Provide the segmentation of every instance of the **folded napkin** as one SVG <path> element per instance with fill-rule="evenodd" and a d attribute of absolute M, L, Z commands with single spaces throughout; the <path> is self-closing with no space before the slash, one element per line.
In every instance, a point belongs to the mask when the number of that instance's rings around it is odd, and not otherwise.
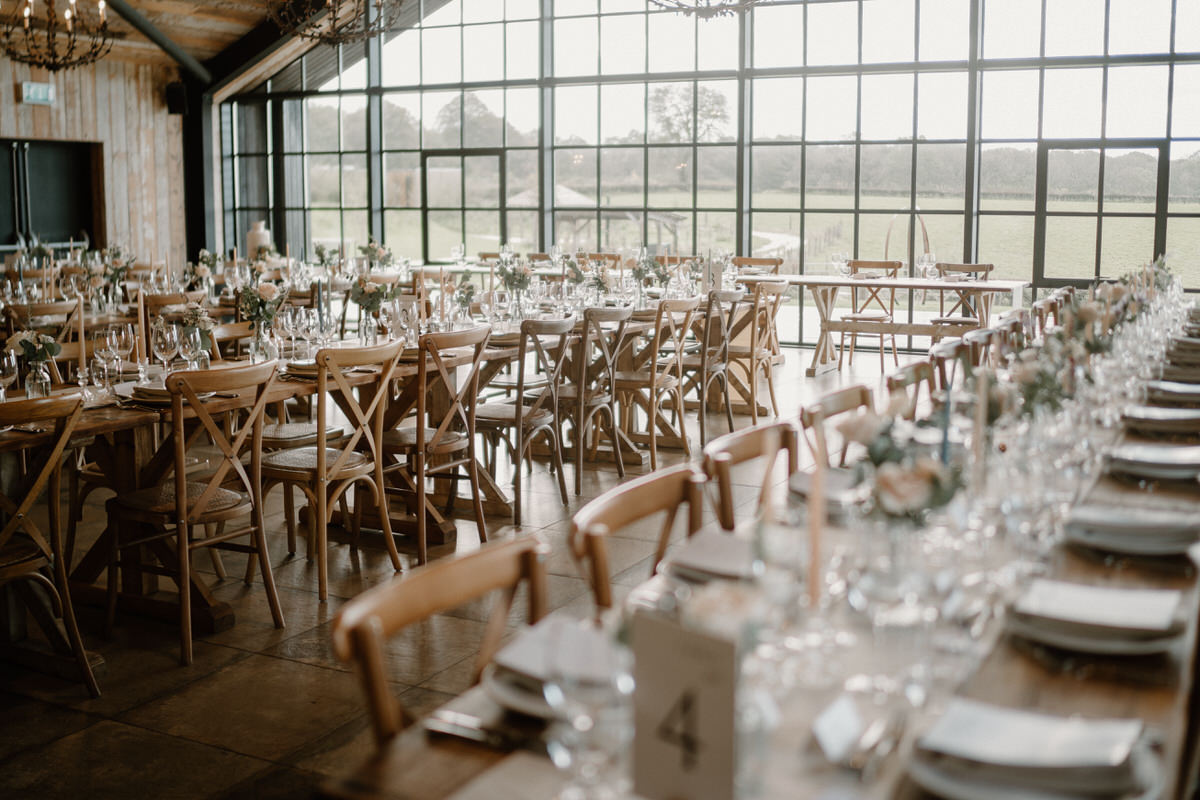
<path fill-rule="evenodd" d="M 826 471 L 823 492 L 828 504 L 844 508 L 852 505 L 858 500 L 858 478 L 854 470 L 843 468 L 831 468 Z M 810 495 L 813 478 L 813 472 L 797 472 L 788 479 L 789 492 L 804 500 Z"/>
<path fill-rule="evenodd" d="M 1037 578 L 1013 604 L 1010 612 L 1029 624 L 1079 636 L 1116 637 L 1131 639 L 1156 639 L 1175 636 L 1183 630 L 1186 623 L 1181 606 L 1182 594 L 1175 590 L 1127 589 L 1084 585 Z"/>
<path fill-rule="evenodd" d="M 1157 399 L 1175 402 L 1193 402 L 1200 403 L 1200 385 L 1193 383 L 1164 380 L 1151 381 L 1146 384 L 1148 399 Z"/>
<path fill-rule="evenodd" d="M 1143 536 L 1158 536 L 1197 539 L 1200 535 L 1200 513 L 1162 509 L 1131 508 L 1124 506 L 1094 505 L 1076 505 L 1070 512 L 1065 523 L 1066 527 Z"/>
<path fill-rule="evenodd" d="M 493 664 L 534 684 L 541 684 L 556 675 L 568 674 L 580 682 L 603 683 L 611 679 L 606 667 L 613 662 L 610 653 L 614 646 L 608 633 L 601 629 L 558 617 L 549 617 L 534 626 L 525 630 L 497 653 L 493 660 Z"/>
<path fill-rule="evenodd" d="M 754 561 L 753 544 L 750 540 L 722 531 L 703 531 L 691 537 L 665 561 L 666 568 L 677 575 L 690 577 L 734 579 L 750 579 L 754 577 Z"/>
<path fill-rule="evenodd" d="M 1200 409 L 1154 406 L 1140 406 L 1127 409 L 1123 415 L 1123 420 L 1127 428 L 1151 432 L 1200 432 Z"/>
<path fill-rule="evenodd" d="M 881 278 L 882 274 L 876 271 L 864 271 L 853 273 L 850 277 L 855 280 L 869 280 Z"/>

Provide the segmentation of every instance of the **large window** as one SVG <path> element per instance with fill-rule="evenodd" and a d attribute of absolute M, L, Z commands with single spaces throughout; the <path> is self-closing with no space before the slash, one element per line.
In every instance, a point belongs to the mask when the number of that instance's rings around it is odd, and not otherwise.
<path fill-rule="evenodd" d="M 222 106 L 226 247 L 236 246 L 253 220 L 267 219 L 294 252 L 305 253 L 316 240 L 353 249 L 372 234 L 410 258 L 440 261 L 461 241 L 469 252 L 492 251 L 506 240 L 521 252 L 544 251 L 551 245 L 610 250 L 646 245 L 659 252 L 702 253 L 717 250 L 783 258 L 785 272 L 829 272 L 833 252 L 912 263 L 927 252 L 941 260 L 994 262 L 998 276 L 1030 279 L 1038 288 L 1114 274 L 1166 250 L 1191 289 L 1200 285 L 1200 0 L 785 0 L 764 3 L 745 16 L 698 20 L 634 0 L 415 0 L 411 21 L 375 45 L 316 49 L 260 86 Z M 801 316 L 785 338 L 806 340 Z M 903 297 L 913 315 L 931 310 Z"/>

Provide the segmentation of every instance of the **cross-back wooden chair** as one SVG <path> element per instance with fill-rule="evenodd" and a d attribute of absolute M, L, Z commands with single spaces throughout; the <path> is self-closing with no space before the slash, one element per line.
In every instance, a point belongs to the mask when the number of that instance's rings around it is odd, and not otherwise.
<path fill-rule="evenodd" d="M 935 376 L 932 363 L 928 361 L 918 361 L 907 365 L 886 378 L 886 386 L 891 402 L 903 397 L 903 419 L 915 420 L 918 407 L 921 402 L 922 387 L 925 387 L 925 400 L 931 404 L 936 387 Z"/>
<path fill-rule="evenodd" d="M 493 454 L 499 437 L 508 441 L 514 469 L 513 480 L 514 487 L 513 524 L 520 526 L 522 515 L 522 463 L 531 456 L 532 445 L 540 435 L 548 439 L 563 505 L 569 504 L 563 465 L 560 420 L 558 410 L 558 391 L 568 354 L 568 337 L 574 329 L 576 322 L 574 316 L 555 320 L 525 320 L 521 322 L 515 394 L 511 402 L 480 403 L 476 409 L 476 425 L 481 434 L 493 440 Z"/>
<path fill-rule="evenodd" d="M 54 649 L 73 655 L 81 678 L 92 697 L 100 697 L 100 691 L 80 635 L 70 594 L 68 577 L 69 559 L 63 543 L 60 508 L 62 463 L 82 412 L 82 397 L 73 395 L 36 399 L 14 400 L 0 404 L 0 425 L 50 423 L 53 430 L 52 441 L 32 452 L 28 467 L 8 491 L 0 495 L 0 507 L 4 515 L 4 523 L 0 530 L 0 586 L 10 585 L 28 607 Z M 47 504 L 48 524 L 44 530 L 30 511 L 44 492 Z M 49 608 L 32 590 L 35 585 L 44 589 L 50 600 Z M 61 617 L 64 634 L 58 627 L 55 616 Z M 52 573 L 49 580 L 43 573 L 46 569 Z"/>
<path fill-rule="evenodd" d="M 829 427 L 830 421 L 842 415 L 874 410 L 874 399 L 870 388 L 864 385 L 854 385 L 824 396 L 815 403 L 802 407 L 800 414 L 800 424 L 806 442 L 815 458 L 825 457 L 829 466 L 845 466 L 849 447 L 849 442 L 842 442 L 838 461 L 836 465 L 832 463 L 832 452 L 829 445 Z"/>
<path fill-rule="evenodd" d="M 191 664 L 193 656 L 191 620 L 191 593 L 207 591 L 192 581 L 191 552 L 205 547 L 245 553 L 260 561 L 268 602 L 277 629 L 285 625 L 272 573 L 263 517 L 263 462 L 261 448 L 262 421 L 277 371 L 275 362 L 209 370 L 175 372 L 167 375 L 164 383 L 171 396 L 171 421 L 174 457 L 172 473 L 160 485 L 114 496 L 106 504 L 112 528 L 107 581 L 107 628 L 111 628 L 115 617 L 120 569 L 126 564 L 120 553 L 132 550 L 138 570 L 171 577 L 179 587 L 180 607 L 181 663 Z M 254 399 L 245 424 L 231 435 L 225 431 L 221 413 L 211 413 L 199 395 L 211 392 L 240 392 Z M 200 429 L 208 435 L 219 455 L 204 475 L 189 469 L 188 446 Z M 160 563 L 156 566 L 144 563 L 139 555 L 145 545 Z M 220 526 L 216 535 L 205 535 L 210 524 Z M 247 517 L 247 524 L 232 524 Z M 249 537 L 250 543 L 234 542 Z"/>
<path fill-rule="evenodd" d="M 948 311 L 946 307 L 946 291 L 940 291 L 939 296 L 939 314 L 930 321 L 935 325 L 942 326 L 981 325 L 987 318 L 986 308 L 977 308 L 970 292 L 955 291 L 955 297 Z M 935 265 L 940 277 L 945 280 L 965 280 L 986 281 L 994 269 L 994 264 L 975 263 L 971 264 L 939 263 Z M 990 302 L 990 295 L 979 295 L 978 300 L 980 304 Z M 935 342 L 942 337 L 940 333 L 935 333 L 934 338 Z"/>
<path fill-rule="evenodd" d="M 385 663 L 385 642 L 398 632 L 437 613 L 453 609 L 498 591 L 500 600 L 494 604 L 476 657 L 472 680 L 476 682 L 501 645 L 516 592 L 524 585 L 528 590 L 528 624 L 533 625 L 545 616 L 547 608 L 546 546 L 531 536 L 483 546 L 478 551 L 420 567 L 401 577 L 372 589 L 345 603 L 332 624 L 333 651 L 342 662 L 353 662 L 364 692 L 376 742 L 380 749 L 413 720 L 392 692 L 392 677 Z"/>
<path fill-rule="evenodd" d="M 781 452 L 786 454 L 787 478 L 799 470 L 799 437 L 794 424 L 789 421 L 781 421 L 768 425 L 745 429 L 719 437 L 704 448 L 703 468 L 716 493 L 715 507 L 720 525 L 724 529 L 732 532 L 735 528 L 735 509 L 733 468 L 758 458 L 766 458 L 756 510 L 761 513 L 769 497 L 769 480 Z"/>
<path fill-rule="evenodd" d="M 4 305 L 3 310 L 8 335 L 11 336 L 19 330 L 33 330 L 35 325 L 38 331 L 52 336 L 57 340 L 65 340 L 72 332 L 74 318 L 79 304 L 76 300 L 59 301 Z"/>
<path fill-rule="evenodd" d="M 970 347 L 961 339 L 942 341 L 929 349 L 929 358 L 937 380 L 937 387 L 939 391 L 948 391 L 965 379 L 971 363 L 970 356 Z"/>
<path fill-rule="evenodd" d="M 384 459 L 383 430 L 391 384 L 403 343 L 398 341 L 370 347 L 320 349 L 316 354 L 317 374 L 316 441 L 314 445 L 272 451 L 263 457 L 264 496 L 278 483 L 290 494 L 290 487 L 298 487 L 309 501 L 307 527 L 310 554 L 315 550 L 318 567 L 319 602 L 327 601 L 328 569 L 328 529 L 335 506 L 340 504 L 343 516 L 347 516 L 346 493 L 353 485 L 361 485 L 371 492 L 393 568 L 399 572 L 401 564 L 392 534 L 383 477 Z M 348 419 L 348 424 L 339 441 L 330 438 L 331 403 L 337 394 L 336 404 Z M 373 369 L 377 379 L 369 386 L 354 389 L 347 380 L 346 371 Z M 357 545 L 360 516 L 364 502 L 360 496 L 356 501 L 355 516 L 344 520 Z"/>
<path fill-rule="evenodd" d="M 702 527 L 704 475 L 690 464 L 682 464 L 645 475 L 614 487 L 584 505 L 573 517 L 570 536 L 570 552 L 590 583 L 598 610 L 612 607 L 611 577 L 607 549 L 607 537 L 618 533 L 626 527 L 660 514 L 663 519 L 650 572 L 653 576 L 669 545 L 671 533 L 680 511 L 686 507 L 686 536 L 691 537 Z"/>
<path fill-rule="evenodd" d="M 577 346 L 566 374 L 566 379 L 559 392 L 562 415 L 571 424 L 575 467 L 574 488 L 576 496 L 582 493 L 584 451 L 590 439 L 591 452 L 596 453 L 600 428 L 604 428 L 612 447 L 619 478 L 625 477 L 620 441 L 616 431 L 617 420 L 615 382 L 616 357 L 625 346 L 626 328 L 632 314 L 632 307 L 594 307 L 585 309 Z"/>
<path fill-rule="evenodd" d="M 1058 324 L 1058 300 L 1054 297 L 1047 297 L 1035 301 L 1031 307 L 1031 315 L 1033 320 L 1034 336 L 1041 339 L 1050 327 Z"/>
<path fill-rule="evenodd" d="M 731 259 L 732 264 L 739 269 L 747 267 L 758 268 L 769 274 L 778 274 L 783 263 L 783 259 L 776 257 L 749 257 L 739 256 Z"/>
<path fill-rule="evenodd" d="M 882 325 L 893 322 L 896 290 L 865 286 L 851 286 L 851 311 L 841 316 L 841 322 L 876 324 Z M 854 260 L 847 262 L 852 277 L 867 273 L 880 273 L 883 278 L 895 279 L 903 266 L 902 261 Z M 895 366 L 899 365 L 895 334 L 880 330 L 877 334 L 864 331 L 864 335 L 878 335 L 881 372 L 885 367 L 885 342 L 890 338 Z M 846 336 L 850 335 L 849 363 L 853 364 L 853 357 L 859 332 L 842 332 L 839 347 L 839 370 L 845 353 Z"/>
<path fill-rule="evenodd" d="M 478 405 L 479 374 L 490 335 L 490 327 L 479 326 L 468 330 L 424 334 L 419 341 L 417 386 L 416 425 L 386 431 L 382 437 L 384 453 L 391 459 L 401 459 L 397 464 L 388 466 L 387 471 L 400 477 L 413 498 L 412 509 L 417 521 L 418 563 L 427 562 L 427 512 L 437 513 L 427 506 L 427 484 L 430 479 L 449 480 L 447 514 L 451 511 L 463 470 L 469 483 L 479 538 L 484 543 L 487 537 L 476 455 L 476 412 Z M 449 351 L 468 349 L 472 360 L 461 368 L 448 366 Z M 442 397 L 435 400 L 431 395 L 440 388 Z"/>
<path fill-rule="evenodd" d="M 714 384 L 719 384 L 723 395 L 723 403 L 730 433 L 734 430 L 728 371 L 730 356 L 729 350 L 734 326 L 738 318 L 741 302 L 746 294 L 741 290 L 713 290 L 708 295 L 705 308 L 699 346 L 683 354 L 682 369 L 685 381 L 683 394 L 696 390 L 698 399 L 700 436 L 702 447 L 707 442 L 706 427 L 709 393 Z"/>
<path fill-rule="evenodd" d="M 970 364 L 974 367 L 985 366 L 994 366 L 997 352 L 999 348 L 998 341 L 1004 334 L 993 328 L 970 330 L 964 334 L 962 338 L 963 343 L 967 345 Z"/>
<path fill-rule="evenodd" d="M 634 434 L 634 407 L 640 407 L 646 415 L 646 434 L 649 444 L 651 470 L 657 469 L 657 441 L 659 430 L 680 440 L 686 455 L 690 453 L 684 421 L 683 360 L 687 338 L 691 329 L 692 320 L 699 305 L 699 298 L 662 299 L 658 304 L 653 332 L 644 348 L 632 355 L 632 369 L 620 369 L 615 372 L 614 386 L 621 412 L 621 424 L 628 434 Z M 673 421 L 668 421 L 662 410 L 664 400 L 669 397 L 671 401 Z"/>
<path fill-rule="evenodd" d="M 775 393 L 773 376 L 776 357 L 772 345 L 777 339 L 776 328 L 779 311 L 787 295 L 789 285 L 782 281 L 755 282 L 751 300 L 744 319 L 733 324 L 741 330 L 733 339 L 729 347 L 730 371 L 736 366 L 745 377 L 745 386 L 752 424 L 758 425 L 758 386 L 760 374 L 766 380 L 772 411 L 777 418 L 780 412 Z"/>

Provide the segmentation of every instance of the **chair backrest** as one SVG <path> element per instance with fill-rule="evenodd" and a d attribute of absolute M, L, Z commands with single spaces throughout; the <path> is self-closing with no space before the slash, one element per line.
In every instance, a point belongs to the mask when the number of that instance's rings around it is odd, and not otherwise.
<path fill-rule="evenodd" d="M 526 253 L 526 258 L 532 263 L 551 262 L 551 258 L 547 253 L 535 252 Z"/>
<path fill-rule="evenodd" d="M 771 274 L 778 274 L 783 263 L 783 259 L 776 257 L 734 257 L 731 261 L 735 267 L 754 267 L 767 270 Z"/>
<path fill-rule="evenodd" d="M 696 255 L 675 254 L 673 255 L 659 255 L 655 257 L 656 262 L 665 266 L 679 265 L 689 261 L 698 261 L 699 257 Z"/>
<path fill-rule="evenodd" d="M 587 257 L 589 261 L 597 261 L 606 262 L 607 266 L 614 267 L 622 260 L 621 254 L 617 253 L 595 252 L 597 253 L 588 253 Z"/>
<path fill-rule="evenodd" d="M 950 390 L 957 383 L 966 377 L 965 373 L 969 367 L 970 361 L 970 346 L 960 339 L 945 340 L 932 346 L 929 351 L 929 358 L 937 379 L 938 390 L 945 391 Z"/>
<path fill-rule="evenodd" d="M 777 339 L 776 325 L 778 314 L 789 288 L 785 281 L 760 281 L 754 283 L 752 298 L 744 320 L 734 324 L 734 344 L 748 346 L 753 353 L 772 346 Z"/>
<path fill-rule="evenodd" d="M 31 451 L 30 460 L 17 484 L 0 495 L 0 508 L 4 513 L 4 524 L 0 531 L 0 550 L 4 547 L 18 530 L 23 532 L 47 559 L 60 552 L 58 514 L 60 499 L 59 477 L 64 453 L 83 412 L 83 398 L 78 394 L 45 398 L 13 400 L 0 404 L 0 425 L 50 423 L 54 431 L 47 446 Z M 49 516 L 49 532 L 43 532 L 36 521 L 39 515 L 29 513 L 44 489 L 48 489 Z"/>
<path fill-rule="evenodd" d="M 337 475 L 355 451 L 369 452 L 377 465 L 382 465 L 381 443 L 391 384 L 403 345 L 402 340 L 373 346 L 349 348 L 323 348 L 316 353 L 317 377 L 317 476 Z M 328 463 L 327 436 L 330 417 L 330 389 L 341 395 L 337 406 L 347 418 L 349 436 L 344 439 L 332 464 Z M 374 368 L 378 370 L 374 392 L 365 392 L 362 402 L 347 379 L 345 372 L 354 368 Z"/>
<path fill-rule="evenodd" d="M 782 421 L 732 432 L 712 441 L 704 448 L 703 467 L 711 485 L 715 486 L 717 497 L 715 502 L 719 524 L 726 530 L 735 530 L 733 468 L 757 458 L 765 457 L 764 474 L 761 481 L 757 509 L 761 512 L 770 494 L 768 481 L 773 471 L 780 452 L 786 452 L 788 478 L 799 470 L 799 437 L 793 422 Z"/>
<path fill-rule="evenodd" d="M 478 260 L 482 262 L 493 261 L 498 261 L 500 258 L 500 252 L 478 252 Z"/>
<path fill-rule="evenodd" d="M 886 378 L 886 387 L 891 399 L 904 398 L 904 407 L 901 416 L 908 420 L 914 420 L 921 397 L 921 387 L 926 386 L 925 396 L 927 401 L 932 402 L 932 396 L 936 388 L 934 369 L 930 361 L 918 361 L 907 365 Z"/>
<path fill-rule="evenodd" d="M 1057 322 L 1057 303 L 1054 297 L 1046 297 L 1038 300 L 1032 304 L 1031 311 L 1033 322 L 1034 336 L 1039 338 L 1045 335 L 1052 322 Z"/>
<path fill-rule="evenodd" d="M 231 343 L 237 343 L 254 335 L 253 322 L 248 321 L 215 324 L 210 333 L 210 348 L 211 360 L 215 362 L 223 360 L 222 346 Z"/>
<path fill-rule="evenodd" d="M 681 507 L 687 506 L 687 537 L 693 535 L 702 525 L 704 476 L 688 463 L 669 468 L 662 469 L 616 486 L 587 503 L 573 517 L 570 536 L 571 552 L 590 582 L 598 609 L 611 608 L 612 601 L 606 539 L 630 525 L 660 513 L 665 514 L 650 572 L 651 576 L 665 554 L 674 524 Z"/>
<path fill-rule="evenodd" d="M 52 328 L 56 339 L 65 337 L 71 330 L 71 323 L 78 308 L 77 300 L 5 305 L 3 309 L 9 336 L 19 330 L 30 329 L 34 321 L 45 320 L 42 329 Z"/>
<path fill-rule="evenodd" d="M 806 441 L 815 458 L 824 458 L 831 467 L 828 423 L 836 417 L 863 409 L 871 412 L 874 408 L 874 399 L 871 391 L 866 385 L 854 385 L 824 396 L 815 403 L 804 406 L 800 413 L 801 428 Z M 842 442 L 838 465 L 843 466 L 846 462 L 848 443 Z"/>
<path fill-rule="evenodd" d="M 890 315 L 894 313 L 896 289 L 877 290 L 871 289 L 863 289 L 866 296 L 860 303 L 859 298 L 859 288 L 852 286 L 852 308 L 854 313 L 859 313 L 870 310 L 874 307 Z M 851 276 L 865 273 L 878 272 L 887 278 L 896 278 L 903 267 L 902 262 L 893 260 L 869 260 L 853 259 L 847 262 Z"/>
<path fill-rule="evenodd" d="M 968 347 L 968 356 L 971 366 L 991 365 L 996 357 L 994 344 L 1003 334 L 997 330 L 992 328 L 970 330 L 963 335 L 962 340 Z"/>
<path fill-rule="evenodd" d="M 989 263 L 966 263 L 962 264 L 937 262 L 935 265 L 940 277 L 946 277 L 952 275 L 961 275 L 973 280 L 987 280 L 988 276 L 994 269 L 994 265 Z"/>
<path fill-rule="evenodd" d="M 408 626 L 440 612 L 450 610 L 497 591 L 501 593 L 499 602 L 495 602 L 478 651 L 473 676 L 476 681 L 485 665 L 492 659 L 508 629 L 507 622 L 516 592 L 523 585 L 528 587 L 528 623 L 533 624 L 545 615 L 547 602 L 545 545 L 531 535 L 505 542 L 485 544 L 478 551 L 419 567 L 405 575 L 375 587 L 347 602 L 333 621 L 332 634 L 335 653 L 342 662 L 355 662 L 366 698 L 376 742 L 382 746 L 404 728 L 409 719 L 392 691 L 391 677 L 384 663 L 385 641 Z"/>
<path fill-rule="evenodd" d="M 554 414 L 557 407 L 558 390 L 564 366 L 568 358 L 567 339 L 574 329 L 577 320 L 572 316 L 561 319 L 549 320 L 524 320 L 521 324 L 521 338 L 518 351 L 517 386 L 515 405 L 515 423 L 519 430 L 525 417 L 533 415 L 544 409 Z M 546 385 L 540 389 L 532 403 L 527 402 L 526 391 L 527 374 L 530 368 L 544 380 Z M 532 353 L 533 357 L 532 365 L 528 356 Z"/>
<path fill-rule="evenodd" d="M 474 420 L 478 397 L 478 376 L 491 330 L 487 325 L 464 330 L 424 334 L 419 341 L 417 423 L 417 448 L 427 454 L 436 455 L 456 449 L 459 438 L 455 434 L 475 430 Z M 428 419 L 428 426 L 434 433 L 427 438 L 426 427 L 431 367 L 435 384 L 438 380 L 444 385 L 448 398 L 440 419 Z M 447 366 L 446 351 L 471 347 L 472 356 L 466 374 L 458 374 L 458 368 Z"/>
<path fill-rule="evenodd" d="M 685 341 L 691 329 L 692 320 L 699 306 L 700 301 L 698 297 L 688 298 L 664 299 L 659 302 L 656 312 L 654 331 L 649 343 L 643 352 L 647 358 L 646 367 L 652 373 L 661 365 L 664 372 L 682 380 L 682 366 L 685 353 Z"/>
<path fill-rule="evenodd" d="M 573 365 L 573 373 L 567 377 L 579 387 L 578 400 L 581 404 L 585 402 L 587 389 L 612 388 L 617 356 L 625 344 L 626 327 L 632 315 L 632 307 L 593 307 L 584 309 L 580 356 L 577 364 Z"/>
<path fill-rule="evenodd" d="M 738 316 L 739 306 L 745 295 L 743 290 L 717 290 L 709 291 L 706 307 L 702 338 L 703 346 L 703 358 L 711 364 L 725 365 L 728 360 L 728 353 L 733 331 L 733 326 Z M 707 391 L 704 386 L 701 391 Z"/>
<path fill-rule="evenodd" d="M 261 458 L 262 422 L 270 391 L 276 379 L 278 364 L 269 362 L 216 369 L 174 372 L 167 375 L 164 382 L 172 400 L 172 425 L 174 437 L 174 471 L 176 506 L 176 519 L 189 525 L 203 516 L 218 493 L 235 476 L 239 491 L 245 492 L 261 509 Z M 227 435 L 222 413 L 210 413 L 199 395 L 209 392 L 251 392 L 254 402 L 235 434 Z M 188 446 L 200 430 L 207 434 L 220 454 L 219 462 L 204 481 L 188 475 Z M 200 493 L 188 492 L 189 477 L 204 485 Z M 248 449 L 251 457 L 249 474 L 241 457 Z M 185 407 L 194 416 L 190 420 L 185 413 Z"/>

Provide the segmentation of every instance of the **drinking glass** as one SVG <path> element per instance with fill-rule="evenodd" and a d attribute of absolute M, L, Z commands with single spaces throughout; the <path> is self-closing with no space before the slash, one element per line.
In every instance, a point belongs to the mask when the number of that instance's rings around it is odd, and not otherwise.
<path fill-rule="evenodd" d="M 179 341 L 176 328 L 172 323 L 155 326 L 152 336 L 152 347 L 157 358 L 162 361 L 164 377 L 168 371 L 170 362 L 175 356 L 179 348 Z"/>
<path fill-rule="evenodd" d="M 113 339 L 113 351 L 118 360 L 118 372 L 122 371 L 124 362 L 133 351 L 136 343 L 136 337 L 133 325 L 129 322 L 111 328 Z"/>
<path fill-rule="evenodd" d="M 203 343 L 200 330 L 197 328 L 193 328 L 184 332 L 179 338 L 179 353 L 185 359 L 188 364 L 189 369 L 197 369 L 200 356 L 203 352 Z"/>
<path fill-rule="evenodd" d="M 851 273 L 848 255 L 843 252 L 836 252 L 831 254 L 831 259 L 836 270 L 841 276 L 848 277 Z"/>
<path fill-rule="evenodd" d="M 311 342 L 313 338 L 319 335 L 320 324 L 318 312 L 314 309 L 299 309 L 298 313 L 296 331 L 305 344 L 304 354 L 305 358 L 311 357 L 312 351 Z M 394 314 L 389 329 L 391 331 L 395 319 Z"/>
<path fill-rule="evenodd" d="M 491 323 L 495 312 L 494 297 L 494 292 L 483 292 L 480 296 L 479 303 L 480 311 L 484 318 L 485 322 Z"/>
<path fill-rule="evenodd" d="M 493 305 L 499 322 L 503 323 L 508 316 L 511 306 L 511 295 L 505 290 L 498 290 L 493 293 Z"/>
<path fill-rule="evenodd" d="M 93 339 L 94 346 L 93 351 L 98 358 L 106 365 L 112 362 L 116 359 L 115 341 L 110 329 L 96 332 Z M 111 387 L 111 375 L 106 367 L 103 371 L 105 378 L 105 387 Z"/>
<path fill-rule="evenodd" d="M 0 351 L 0 402 L 5 402 L 7 399 L 7 388 L 18 378 L 18 362 L 16 352 L 5 349 Z"/>
<path fill-rule="evenodd" d="M 461 243 L 457 243 L 451 249 L 451 258 L 455 263 L 460 265 L 463 263 L 465 256 L 465 244 Z"/>

